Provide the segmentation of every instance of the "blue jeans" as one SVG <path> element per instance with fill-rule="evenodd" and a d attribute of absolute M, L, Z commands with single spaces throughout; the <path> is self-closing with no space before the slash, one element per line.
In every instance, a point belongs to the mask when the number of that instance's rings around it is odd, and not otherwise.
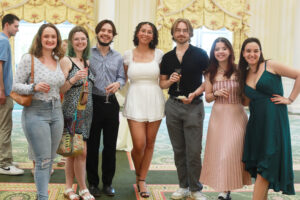
<path fill-rule="evenodd" d="M 32 148 L 34 156 L 35 164 L 35 173 L 34 177 L 37 190 L 38 200 L 48 200 L 48 183 L 49 183 L 53 160 L 55 157 L 58 146 L 62 136 L 63 130 L 63 116 L 61 107 L 61 103 L 59 100 L 48 102 L 37 100 L 33 100 L 31 105 L 28 107 L 24 107 L 22 115 L 22 126 L 26 137 L 29 144 Z"/>

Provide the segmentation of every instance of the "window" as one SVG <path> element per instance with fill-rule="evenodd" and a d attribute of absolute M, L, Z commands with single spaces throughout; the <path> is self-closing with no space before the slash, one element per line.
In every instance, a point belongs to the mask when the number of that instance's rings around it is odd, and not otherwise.
<path fill-rule="evenodd" d="M 194 35 L 191 39 L 191 44 L 192 44 L 203 49 L 207 52 L 208 56 L 210 53 L 211 48 L 213 41 L 219 37 L 223 37 L 227 38 L 232 44 L 233 33 L 225 28 L 223 28 L 219 30 L 210 30 L 204 27 L 198 29 L 194 29 Z"/>

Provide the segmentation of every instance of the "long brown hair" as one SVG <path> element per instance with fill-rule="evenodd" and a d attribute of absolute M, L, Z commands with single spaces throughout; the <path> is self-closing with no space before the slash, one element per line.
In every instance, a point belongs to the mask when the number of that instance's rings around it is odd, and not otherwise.
<path fill-rule="evenodd" d="M 30 54 L 33 55 L 38 58 L 42 57 L 42 46 L 41 39 L 43 31 L 48 27 L 50 27 L 54 29 L 57 35 L 57 44 L 55 48 L 53 50 L 53 56 L 57 56 L 60 59 L 64 57 L 64 53 L 62 48 L 61 45 L 62 41 L 60 33 L 56 26 L 50 23 L 49 23 L 41 25 L 38 31 L 33 40 L 29 51 Z"/>
<path fill-rule="evenodd" d="M 261 44 L 259 40 L 259 39 L 251 37 L 251 38 L 246 39 L 243 43 L 242 46 L 240 53 L 240 57 L 239 61 L 238 68 L 240 72 L 240 86 L 243 92 L 244 89 L 246 78 L 248 71 L 248 63 L 245 58 L 244 59 L 243 53 L 247 44 L 250 43 L 254 42 L 255 43 L 258 45 L 261 53 L 258 61 L 255 73 L 258 71 L 258 66 L 265 61 L 264 57 L 263 56 Z"/>
<path fill-rule="evenodd" d="M 236 73 L 238 77 L 238 71 L 235 63 L 234 62 L 235 58 L 233 48 L 229 40 L 223 37 L 218 37 L 213 43 L 210 53 L 209 65 L 207 70 L 205 73 L 206 75 L 209 74 L 209 79 L 211 83 L 213 83 L 215 79 L 219 65 L 214 53 L 215 51 L 216 44 L 220 42 L 224 43 L 227 48 L 229 49 L 230 53 L 229 57 L 228 58 L 228 70 L 225 72 L 224 77 L 225 75 L 228 79 L 233 75 L 231 74 Z"/>

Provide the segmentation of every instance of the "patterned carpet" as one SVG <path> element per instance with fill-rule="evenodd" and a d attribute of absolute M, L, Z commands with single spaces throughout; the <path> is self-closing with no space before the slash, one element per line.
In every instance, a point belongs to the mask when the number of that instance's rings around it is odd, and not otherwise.
<path fill-rule="evenodd" d="M 34 184 L 35 183 L 0 183 L 0 200 L 31 200 L 36 198 L 36 188 Z M 63 194 L 64 188 L 64 184 L 49 184 L 49 200 L 64 200 Z M 78 185 L 73 185 L 73 187 L 76 191 L 77 186 Z"/>
<path fill-rule="evenodd" d="M 176 170 L 174 163 L 173 153 L 171 144 L 169 138 L 165 122 L 165 119 L 163 119 L 157 137 L 154 150 L 153 158 L 151 163 L 150 170 L 163 170 L 161 171 L 170 170 Z M 289 115 L 291 132 L 292 142 L 292 146 L 293 160 L 294 170 L 300 171 L 300 119 L 300 115 Z M 206 135 L 210 113 L 210 108 L 205 108 L 205 115 L 203 135 L 203 148 L 201 155 L 203 159 L 206 140 Z M 133 165 L 130 153 L 127 153 L 128 158 L 131 170 L 135 170 Z"/>
<path fill-rule="evenodd" d="M 171 184 L 165 185 L 148 184 L 148 189 L 151 194 L 150 198 L 147 199 L 150 200 L 162 200 L 171 199 L 171 194 L 178 189 L 178 185 Z M 252 196 L 253 186 L 249 186 L 251 187 L 245 187 L 242 189 L 234 191 L 231 195 L 233 200 L 251 200 Z M 299 200 L 300 190 L 300 184 L 296 184 L 298 185 L 295 185 L 295 189 L 298 195 L 294 196 L 289 196 L 279 194 L 281 193 L 269 192 L 269 196 L 268 200 Z M 214 192 L 210 187 L 204 186 L 203 191 L 204 195 L 207 199 L 208 200 L 216 200 L 218 194 Z M 140 200 L 144 198 L 139 197 L 137 190 L 136 185 L 134 185 L 136 193 L 136 196 L 137 200 Z M 193 200 L 189 198 L 188 198 L 185 200 Z"/>
<path fill-rule="evenodd" d="M 148 179 L 149 179 L 148 189 L 151 193 L 149 200 L 161 200 L 170 199 L 171 193 L 178 188 L 177 179 L 174 162 L 172 149 L 168 135 L 165 120 L 163 120 L 157 136 L 156 144 Z M 27 142 L 21 127 L 21 110 L 15 108 L 13 115 L 13 136 L 12 134 L 14 160 L 19 162 L 21 168 L 28 169 L 32 168 L 32 162 L 28 159 Z M 35 199 L 35 187 L 33 183 L 4 183 L 1 176 L 0 187 L 0 200 L 24 200 Z M 294 170 L 300 172 L 300 115 L 289 115 L 290 119 L 294 166 Z M 130 197 L 122 198 L 118 196 L 108 199 L 123 199 L 128 200 L 141 199 L 138 193 L 135 185 L 129 184 L 123 184 L 119 178 L 119 190 L 120 190 L 122 186 L 125 192 L 119 195 L 127 195 Z M 293 200 L 300 199 L 300 173 L 295 173 L 295 179 L 298 180 L 295 184 L 297 195 L 293 196 L 289 196 L 281 195 L 278 193 L 271 192 L 269 196 L 269 200 Z M 62 195 L 64 188 L 63 182 L 57 182 L 60 184 L 55 184 L 51 183 L 49 189 L 50 199 L 64 199 Z M 250 200 L 253 189 L 252 187 L 246 187 L 241 190 L 235 191 L 231 194 L 234 200 Z M 125 155 L 128 159 L 125 158 L 124 161 L 118 161 L 119 166 L 117 168 L 128 168 L 125 170 L 134 170 L 134 169 L 130 153 L 120 153 Z M 205 108 L 205 116 L 203 136 L 203 149 L 205 148 L 204 143 L 205 145 L 207 127 L 210 114 L 210 108 Z M 208 200 L 216 199 L 217 193 L 205 186 L 204 193 L 206 195 Z M 134 175 L 132 172 L 128 172 L 122 176 L 121 179 L 126 177 L 130 183 L 134 183 Z M 63 170 L 57 170 L 57 176 L 64 176 Z M 54 169 L 63 169 L 55 165 L 54 165 Z M 162 176 L 171 179 L 166 181 Z M 107 199 L 102 196 L 97 199 Z M 9 182 L 17 182 L 18 178 L 16 181 L 9 180 Z M 129 167 L 125 164 L 129 161 Z M 55 160 L 59 161 L 60 157 Z"/>

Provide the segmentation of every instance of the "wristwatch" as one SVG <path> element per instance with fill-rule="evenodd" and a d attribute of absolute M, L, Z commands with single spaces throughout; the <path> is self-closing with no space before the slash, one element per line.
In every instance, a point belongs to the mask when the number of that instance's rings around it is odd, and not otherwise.
<path fill-rule="evenodd" d="M 36 83 L 32 83 L 34 84 L 31 84 L 31 91 L 34 93 L 35 92 L 34 89 L 36 85 Z"/>

